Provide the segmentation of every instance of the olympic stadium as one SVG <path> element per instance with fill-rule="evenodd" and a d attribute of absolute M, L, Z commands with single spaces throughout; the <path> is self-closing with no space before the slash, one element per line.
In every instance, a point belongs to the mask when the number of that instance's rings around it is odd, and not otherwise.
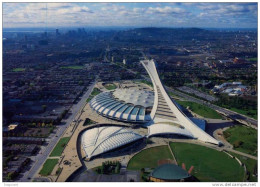
<path fill-rule="evenodd" d="M 85 154 L 85 158 L 88 160 L 95 156 L 132 143 L 143 138 L 149 138 L 153 136 L 176 135 L 199 140 L 203 142 L 218 145 L 221 143 L 205 132 L 206 125 L 205 120 L 194 118 L 186 115 L 182 107 L 169 96 L 161 82 L 156 69 L 155 62 L 152 60 L 145 60 L 141 62 L 151 78 L 153 85 L 153 91 L 149 91 L 141 88 L 119 88 L 115 90 L 102 92 L 94 97 L 89 104 L 92 110 L 93 110 L 101 116 L 121 122 L 134 123 L 138 123 L 147 129 L 147 133 L 145 135 L 141 135 L 135 132 L 130 128 L 120 127 L 116 127 L 112 125 L 104 127 L 96 127 L 85 131 L 81 138 L 81 144 Z"/>

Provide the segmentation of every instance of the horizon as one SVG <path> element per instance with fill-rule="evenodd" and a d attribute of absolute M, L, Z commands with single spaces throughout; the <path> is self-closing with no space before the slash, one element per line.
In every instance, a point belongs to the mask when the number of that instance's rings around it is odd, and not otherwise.
<path fill-rule="evenodd" d="M 233 30 L 240 31 L 238 30 L 251 31 L 257 31 L 258 28 L 251 28 L 231 27 L 222 28 L 214 27 L 216 28 L 212 27 L 144 27 L 124 26 L 80 26 L 76 27 L 77 26 L 73 27 L 29 27 L 14 27 L 8 28 L 10 27 L 5 28 L 1 28 L 3 29 L 3 32 L 24 32 L 22 31 L 30 32 L 30 30 L 34 31 L 38 31 L 53 32 L 57 29 L 62 30 L 71 30 L 81 28 L 83 28 L 87 30 L 118 30 L 137 29 L 149 28 L 168 29 L 195 29 L 214 30 L 226 30 L 228 31 Z"/>
<path fill-rule="evenodd" d="M 162 27 L 179 28 L 181 27 L 198 28 L 257 28 L 257 3 L 173 3 L 130 3 L 128 2 L 124 3 L 119 3 L 3 3 L 3 28 L 37 28 L 42 27 L 46 28 L 59 27 L 134 27 Z"/>

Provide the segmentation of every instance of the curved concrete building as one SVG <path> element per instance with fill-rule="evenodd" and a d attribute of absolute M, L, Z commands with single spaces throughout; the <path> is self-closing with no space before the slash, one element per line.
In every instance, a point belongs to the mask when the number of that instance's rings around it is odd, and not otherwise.
<path fill-rule="evenodd" d="M 130 122 L 134 122 L 143 123 L 147 122 L 151 120 L 150 115 L 150 111 L 153 105 L 154 96 L 153 92 L 141 90 L 133 89 L 117 89 L 114 91 L 110 91 L 101 93 L 93 98 L 90 102 L 90 106 L 98 113 L 103 116 L 109 118 L 116 120 Z"/>
<path fill-rule="evenodd" d="M 148 133 L 147 137 L 155 136 L 157 135 L 172 134 L 176 134 L 192 138 L 194 138 L 194 137 L 187 129 L 183 128 L 181 128 L 177 126 L 167 124 L 157 123 L 159 124 L 155 124 L 148 127 Z"/>
<path fill-rule="evenodd" d="M 87 159 L 89 159 L 93 157 L 117 148 L 143 138 L 144 137 L 124 127 L 109 126 L 107 127 L 98 127 L 87 130 L 82 134 L 81 143 Z"/>
<path fill-rule="evenodd" d="M 154 102 L 153 107 L 151 113 L 152 122 L 151 124 L 155 123 L 166 122 L 171 122 L 176 123 L 182 125 L 185 129 L 185 130 L 190 132 L 194 138 L 198 139 L 202 141 L 210 143 L 219 145 L 220 142 L 215 139 L 205 132 L 200 128 L 190 119 L 186 116 L 175 102 L 175 101 L 170 98 L 161 82 L 157 72 L 154 60 L 144 60 L 140 62 L 142 63 L 149 75 L 151 80 L 152 80 L 154 91 Z M 176 133 L 181 130 L 176 129 Z"/>

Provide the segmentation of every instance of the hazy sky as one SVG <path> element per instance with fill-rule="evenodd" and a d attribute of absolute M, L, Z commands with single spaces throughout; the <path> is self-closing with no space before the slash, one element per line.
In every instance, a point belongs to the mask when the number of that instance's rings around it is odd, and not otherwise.
<path fill-rule="evenodd" d="M 161 27 L 197 27 L 236 28 L 257 28 L 257 3 L 3 3 L 3 28 L 12 27 L 55 27 L 80 26 L 134 26 L 141 27 L 146 26 Z"/>

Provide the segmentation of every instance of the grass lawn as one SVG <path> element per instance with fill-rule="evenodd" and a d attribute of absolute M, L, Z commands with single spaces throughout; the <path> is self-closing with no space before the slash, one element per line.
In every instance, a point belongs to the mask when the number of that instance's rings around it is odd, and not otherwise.
<path fill-rule="evenodd" d="M 206 182 L 242 182 L 244 175 L 244 170 L 242 166 L 240 166 L 238 162 L 223 152 L 219 152 L 219 151 L 202 146 L 194 144 L 182 143 L 170 143 L 170 146 L 174 154 L 179 165 L 185 163 L 187 171 L 191 166 L 195 166 L 191 174 L 201 181 Z"/>
<path fill-rule="evenodd" d="M 241 162 L 245 164 L 247 169 L 249 172 L 249 176 L 247 176 L 249 181 L 252 182 L 257 182 L 257 177 L 255 176 L 253 176 L 254 171 L 257 166 L 257 160 L 256 160 L 242 156 L 232 152 L 228 152 L 232 155 L 238 158 Z"/>
<path fill-rule="evenodd" d="M 172 97 L 176 99 L 181 99 L 182 97 L 173 93 L 173 92 L 168 91 L 168 94 Z"/>
<path fill-rule="evenodd" d="M 88 118 L 86 118 L 84 122 L 83 126 L 85 126 L 95 123 L 95 122 Z"/>
<path fill-rule="evenodd" d="M 94 88 L 90 95 L 88 99 L 86 99 L 87 104 L 92 98 L 102 92 L 97 88 Z"/>
<path fill-rule="evenodd" d="M 65 138 L 61 138 L 58 143 L 57 143 L 55 147 L 52 151 L 50 155 L 50 157 L 59 156 L 61 156 L 62 152 L 63 152 L 64 148 L 68 142 L 70 138 L 71 137 L 63 137 Z"/>
<path fill-rule="evenodd" d="M 218 119 L 222 119 L 222 116 L 219 114 L 214 110 L 206 106 L 198 104 L 198 103 L 187 101 L 178 101 L 180 100 L 176 101 L 185 108 L 187 108 L 189 105 L 189 109 L 195 113 L 203 117 L 207 118 Z"/>
<path fill-rule="evenodd" d="M 230 110 L 231 110 L 244 115 L 255 119 L 257 120 L 257 114 L 258 116 L 257 111 L 258 110 L 251 110 L 253 109 L 248 110 L 244 110 L 235 108 L 230 108 Z"/>
<path fill-rule="evenodd" d="M 95 96 L 99 94 L 100 93 L 102 92 L 97 88 L 94 88 L 91 94 L 91 96 Z"/>
<path fill-rule="evenodd" d="M 143 168 L 155 168 L 158 166 L 157 164 L 159 160 L 166 159 L 173 159 L 169 149 L 168 146 L 159 146 L 157 147 L 149 148 L 140 152 L 133 157 L 132 157 L 127 166 L 127 169 L 130 170 L 139 170 L 139 171 Z"/>
<path fill-rule="evenodd" d="M 246 126 L 242 126 L 239 125 L 231 127 L 225 131 L 224 132 L 224 136 L 227 141 L 233 145 L 235 150 L 250 154 L 256 156 L 257 156 L 257 130 L 254 129 Z"/>
<path fill-rule="evenodd" d="M 105 84 L 104 87 L 108 90 L 113 90 L 117 88 L 118 87 L 114 84 Z"/>
<path fill-rule="evenodd" d="M 22 72 L 26 70 L 25 68 L 15 68 L 11 71 L 16 72 Z"/>
<path fill-rule="evenodd" d="M 88 100 L 87 98 L 86 100 L 87 104 L 93 97 L 94 96 L 89 96 Z"/>
<path fill-rule="evenodd" d="M 58 159 L 47 159 L 43 166 L 43 167 L 40 172 L 39 174 L 43 176 L 47 176 L 50 175 L 55 166 L 58 162 Z"/>
<path fill-rule="evenodd" d="M 83 66 L 64 66 L 60 68 L 64 69 L 83 69 L 85 67 Z"/>

